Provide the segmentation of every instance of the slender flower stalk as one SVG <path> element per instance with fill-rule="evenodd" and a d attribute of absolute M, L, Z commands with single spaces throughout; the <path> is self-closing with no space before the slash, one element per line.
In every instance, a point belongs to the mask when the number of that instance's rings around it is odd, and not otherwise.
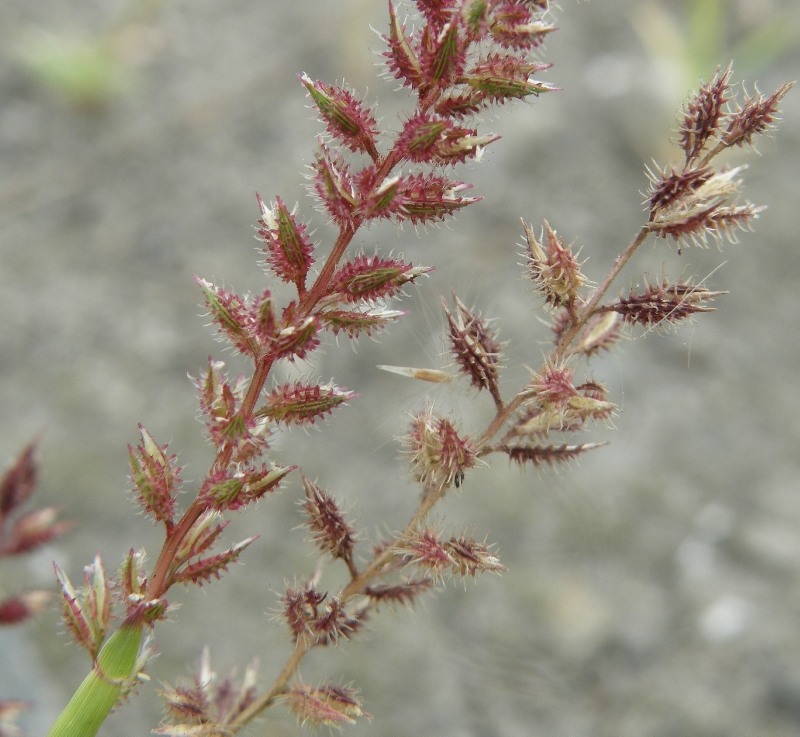
<path fill-rule="evenodd" d="M 469 433 L 428 406 L 412 416 L 401 450 L 420 489 L 418 506 L 400 531 L 370 546 L 325 483 L 271 459 L 272 438 L 286 427 L 315 425 L 359 398 L 355 391 L 313 379 L 279 384 L 272 375 L 279 362 L 303 362 L 331 337 L 373 336 L 404 314 L 388 306 L 432 269 L 389 254 L 348 252 L 355 235 L 378 220 L 415 226 L 447 222 L 481 200 L 452 172 L 455 166 L 478 158 L 499 136 L 479 130 L 477 116 L 511 101 L 536 97 L 556 88 L 534 77 L 549 67 L 541 61 L 542 45 L 553 31 L 548 0 L 416 0 L 417 19 L 408 25 L 390 1 L 384 56 L 387 73 L 412 94 L 413 104 L 395 131 L 382 130 L 374 109 L 349 88 L 298 76 L 323 126 L 310 169 L 310 195 L 338 232 L 330 246 L 318 241 L 305 216 L 276 196 L 271 202 L 259 197 L 256 230 L 269 280 L 260 294 L 244 295 L 197 277 L 207 313 L 228 346 L 251 363 L 250 376 L 231 379 L 222 362 L 212 358 L 195 378 L 200 414 L 215 458 L 182 509 L 178 495 L 188 492 L 174 453 L 142 426 L 138 445 L 128 447 L 132 495 L 144 513 L 163 530 L 163 544 L 149 570 L 142 552 L 131 550 L 115 576 L 107 575 L 99 557 L 87 569 L 80 589 L 57 567 L 66 628 L 91 657 L 91 671 L 51 730 L 48 737 L 91 737 L 137 679 L 150 651 L 141 642 L 170 612 L 168 595 L 175 584 L 200 586 L 224 575 L 256 538 L 222 545 L 227 520 L 298 479 L 304 523 L 321 562 L 344 567 L 348 581 L 337 591 L 320 590 L 319 577 L 290 584 L 279 600 L 279 615 L 294 648 L 268 688 L 259 689 L 254 665 L 241 680 L 216 678 L 206 650 L 192 683 L 162 687 L 166 719 L 154 733 L 166 735 L 234 735 L 280 701 L 304 724 L 342 726 L 368 716 L 351 684 L 302 682 L 297 672 L 309 651 L 356 637 L 369 619 L 388 605 L 412 605 L 424 593 L 447 582 L 505 570 L 493 543 L 433 523 L 430 513 L 442 499 L 467 483 L 474 469 L 498 454 L 520 465 L 556 465 L 578 458 L 601 443 L 573 441 L 573 434 L 610 421 L 616 410 L 604 385 L 586 373 L 584 358 L 613 347 L 629 326 L 673 326 L 710 310 L 720 293 L 687 279 L 664 279 L 614 299 L 609 293 L 620 272 L 651 235 L 685 247 L 734 240 L 737 231 L 749 229 L 762 208 L 738 201 L 741 169 L 716 168 L 716 156 L 725 149 L 746 146 L 772 126 L 788 84 L 768 96 L 750 96 L 734 108 L 729 67 L 717 73 L 683 109 L 678 140 L 683 162 L 650 173 L 648 217 L 598 286 L 590 286 L 577 251 L 545 220 L 540 231 L 523 221 L 525 273 L 552 319 L 553 342 L 541 365 L 513 392 L 503 382 L 503 342 L 494 323 L 454 294 L 442 307 L 454 372 L 467 377 L 473 390 L 490 395 L 495 413 L 483 429 Z M 383 366 L 401 376 L 424 381 L 448 381 L 450 373 L 437 369 Z M 277 284 L 287 286 L 292 295 L 282 302 L 275 297 Z M 114 629 L 112 619 L 122 609 L 122 624 Z"/>

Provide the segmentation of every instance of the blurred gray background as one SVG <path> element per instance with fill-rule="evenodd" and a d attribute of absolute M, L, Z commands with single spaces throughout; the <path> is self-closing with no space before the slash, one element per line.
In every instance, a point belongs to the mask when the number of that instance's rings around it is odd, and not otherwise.
<path fill-rule="evenodd" d="M 601 427 L 584 439 L 611 441 L 573 468 L 524 473 L 502 461 L 472 474 L 436 515 L 443 525 L 495 541 L 509 573 L 441 591 L 415 608 L 376 616 L 363 637 L 308 658 L 300 673 L 310 683 L 330 679 L 357 684 L 374 719 L 346 731 L 354 735 L 469 737 L 786 737 L 800 733 L 800 405 L 797 380 L 800 255 L 797 183 L 800 97 L 796 90 L 785 100 L 783 128 L 747 159 L 746 198 L 770 207 L 741 243 L 704 251 L 649 243 L 618 284 L 619 291 L 662 275 L 708 277 L 711 288 L 729 291 L 712 314 L 674 334 L 647 336 L 593 361 L 592 372 L 622 407 L 613 431 Z M 38 504 L 57 504 L 76 530 L 32 558 L 0 565 L 0 589 L 51 585 L 54 559 L 76 580 L 98 551 L 112 570 L 131 546 L 157 554 L 160 533 L 137 512 L 126 492 L 127 452 L 140 421 L 181 456 L 190 490 L 210 462 L 188 374 L 222 351 L 205 324 L 193 273 L 245 291 L 265 288 L 255 251 L 256 192 L 299 205 L 323 241 L 331 232 L 304 194 L 304 175 L 318 130 L 295 74 L 348 83 L 378 103 L 386 127 L 396 127 L 406 97 L 376 75 L 386 14 L 384 0 L 280 3 L 129 0 L 68 3 L 5 0 L 0 7 L 0 372 L 0 460 L 9 461 L 32 436 L 41 436 L 43 471 Z M 279 462 L 297 463 L 345 503 L 371 540 L 405 523 L 418 495 L 396 453 L 408 414 L 426 402 L 425 389 L 374 369 L 380 363 L 442 367 L 438 298 L 456 288 L 463 300 L 497 319 L 508 345 L 506 382 L 512 389 L 540 362 L 549 335 L 535 299 L 519 273 L 520 216 L 538 225 L 546 217 L 565 239 L 582 245 L 588 275 L 596 281 L 641 223 L 645 163 L 669 161 L 675 111 L 695 83 L 735 57 L 735 76 L 766 92 L 800 74 L 800 6 L 793 0 L 565 1 L 544 57 L 556 65 L 543 77 L 564 91 L 501 110 L 481 126 L 504 136 L 479 165 L 459 172 L 486 199 L 447 226 L 420 232 L 377 228 L 360 234 L 356 247 L 395 253 L 438 269 L 401 303 L 412 315 L 378 340 L 328 348 L 302 371 L 359 391 L 361 397 L 320 431 L 288 433 L 275 450 Z M 182 608 L 157 631 L 161 656 L 149 669 L 154 681 L 105 725 L 102 735 L 143 736 L 160 720 L 154 686 L 189 674 L 206 642 L 221 673 L 258 657 L 267 683 L 290 651 L 284 628 L 269 617 L 286 582 L 310 576 L 316 559 L 300 528 L 298 480 L 233 523 L 226 534 L 230 543 L 254 533 L 262 537 L 222 582 L 171 596 Z M 42 734 L 89 667 L 50 609 L 33 623 L 0 632 L 0 696 L 32 699 L 36 706 L 23 722 L 31 735 Z M 429 397 L 469 427 L 478 427 L 490 408 L 486 399 L 448 388 Z M 292 716 L 277 708 L 252 734 L 287 735 L 299 732 Z"/>

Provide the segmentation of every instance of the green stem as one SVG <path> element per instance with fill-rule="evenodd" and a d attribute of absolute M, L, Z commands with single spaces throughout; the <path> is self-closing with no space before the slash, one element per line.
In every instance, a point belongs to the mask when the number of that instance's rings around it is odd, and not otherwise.
<path fill-rule="evenodd" d="M 91 671 L 76 691 L 49 731 L 47 737 L 94 737 L 113 707 L 117 704 L 124 686 L 128 684 L 133 674 L 142 637 L 142 624 L 124 623 L 104 644 Z"/>

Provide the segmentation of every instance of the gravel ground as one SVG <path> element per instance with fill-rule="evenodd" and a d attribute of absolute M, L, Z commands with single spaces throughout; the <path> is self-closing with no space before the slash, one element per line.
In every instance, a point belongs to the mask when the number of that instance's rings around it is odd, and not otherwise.
<path fill-rule="evenodd" d="M 710 275 L 712 288 L 730 291 L 713 314 L 676 334 L 648 336 L 594 362 L 593 370 L 622 408 L 613 429 L 591 437 L 612 441 L 573 469 L 524 475 L 502 463 L 473 475 L 440 512 L 441 521 L 496 541 L 509 573 L 441 592 L 415 609 L 376 617 L 365 637 L 308 659 L 301 673 L 311 683 L 331 678 L 359 685 L 373 719 L 346 731 L 354 735 L 468 737 L 787 737 L 800 733 L 800 402 L 797 387 L 800 254 L 797 199 L 800 93 L 786 98 L 783 130 L 762 142 L 747 174 L 747 199 L 769 205 L 753 233 L 721 252 L 648 246 L 619 287 L 666 273 Z M 0 458 L 9 459 L 33 436 L 41 435 L 44 467 L 39 503 L 56 504 L 80 524 L 73 533 L 28 561 L 0 568 L 0 589 L 25 581 L 50 587 L 53 558 L 75 578 L 98 550 L 112 569 L 131 546 L 157 553 L 158 535 L 126 499 L 126 449 L 140 421 L 179 453 L 189 480 L 201 479 L 209 459 L 187 377 L 219 350 L 199 313 L 195 273 L 243 290 L 264 289 L 254 253 L 255 191 L 308 208 L 302 176 L 317 132 L 295 74 L 341 80 L 379 100 L 387 126 L 398 120 L 393 85 L 376 78 L 379 41 L 369 28 L 385 27 L 385 4 L 376 0 L 286 3 L 97 1 L 79 4 L 6 0 L 0 7 L 0 308 L 3 313 Z M 698 20 L 703 3 L 563 2 L 546 56 L 556 66 L 546 77 L 564 91 L 503 110 L 483 126 L 505 136 L 481 165 L 463 173 L 486 199 L 447 227 L 421 232 L 374 229 L 357 244 L 439 267 L 403 304 L 412 314 L 379 341 L 321 355 L 306 371 L 359 391 L 361 398 L 322 431 L 287 435 L 279 452 L 352 506 L 360 525 L 374 537 L 403 523 L 417 496 L 395 454 L 406 413 L 426 402 L 420 391 L 372 368 L 382 363 L 440 362 L 438 298 L 455 287 L 464 300 L 501 321 L 510 383 L 539 361 L 548 334 L 518 273 L 519 218 L 550 221 L 567 240 L 580 242 L 591 278 L 598 279 L 640 223 L 644 162 L 666 161 L 674 111 L 697 79 L 734 56 L 736 79 L 758 80 L 762 92 L 799 75 L 800 11 L 794 0 L 728 1 L 719 23 Z M 289 651 L 282 629 L 268 618 L 286 581 L 309 576 L 315 563 L 299 525 L 297 483 L 230 526 L 230 541 L 255 533 L 262 537 L 227 579 L 199 591 L 175 592 L 182 609 L 157 634 L 161 655 L 150 670 L 156 684 L 188 674 L 205 642 L 223 673 L 258 656 L 267 681 Z M 25 723 L 30 735 L 41 734 L 87 670 L 84 655 L 66 644 L 54 610 L 29 625 L 0 633 L 0 695 L 36 701 Z M 142 736 L 159 722 L 159 706 L 151 683 L 105 725 L 102 735 Z M 67 43 L 92 42 L 108 75 L 82 91 L 64 78 Z M 470 426 L 488 410 L 481 400 L 448 391 L 435 398 Z M 278 712 L 251 734 L 295 735 L 294 718 Z M 320 238 L 329 231 L 316 213 Z"/>

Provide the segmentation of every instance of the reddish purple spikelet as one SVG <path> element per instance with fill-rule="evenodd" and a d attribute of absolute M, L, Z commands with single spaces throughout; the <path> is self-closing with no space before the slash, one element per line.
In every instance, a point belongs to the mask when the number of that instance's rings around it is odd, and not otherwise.
<path fill-rule="evenodd" d="M 271 468 L 263 465 L 259 468 L 252 468 L 241 470 L 214 469 L 204 481 L 199 495 L 207 509 L 224 510 L 236 510 L 257 501 L 268 492 L 276 491 L 287 474 L 296 469 L 295 466 L 285 467 L 275 466 Z"/>
<path fill-rule="evenodd" d="M 409 434 L 405 439 L 406 451 L 410 458 L 410 464 L 415 477 L 425 488 L 441 489 L 452 484 L 460 485 L 466 470 L 476 465 L 477 457 L 472 440 L 467 437 L 462 438 L 448 419 L 435 416 L 432 410 L 428 409 L 413 417 Z"/>
<path fill-rule="evenodd" d="M 436 531 L 430 528 L 415 532 L 398 542 L 394 549 L 395 553 L 422 570 L 433 579 L 441 579 L 445 573 L 450 572 L 454 564 L 454 560 L 450 554 L 447 544 L 441 540 Z"/>
<path fill-rule="evenodd" d="M 230 344 L 243 354 L 253 356 L 258 355 L 259 347 L 251 329 L 252 321 L 252 316 L 245 299 L 234 293 L 217 286 L 206 280 L 195 276 L 196 281 L 203 291 L 204 299 L 212 319 L 217 325 L 219 331 L 227 339 Z"/>
<path fill-rule="evenodd" d="M 234 386 L 230 384 L 222 372 L 225 363 L 209 359 L 208 368 L 205 374 L 194 380 L 200 399 L 200 407 L 211 442 L 217 448 L 225 446 L 230 448 L 236 461 L 244 463 L 257 456 L 268 446 L 269 434 L 269 425 L 264 419 L 251 416 L 244 419 L 239 411 L 245 389 L 244 381 L 241 377 Z"/>
<path fill-rule="evenodd" d="M 468 86 L 481 95 L 487 104 L 500 105 L 514 99 L 521 99 L 556 90 L 554 86 L 530 78 L 531 74 L 547 69 L 550 65 L 522 59 L 517 56 L 493 53 L 477 64 L 465 75 L 465 81 Z"/>
<path fill-rule="evenodd" d="M 535 374 L 528 385 L 537 402 L 544 408 L 555 406 L 560 407 L 565 406 L 571 398 L 577 395 L 577 391 L 573 384 L 573 372 L 568 366 L 557 366 L 547 365 L 541 374 Z"/>
<path fill-rule="evenodd" d="M 453 572 L 463 577 L 468 576 L 475 577 L 478 573 L 491 572 L 498 573 L 507 570 L 486 544 L 463 536 L 450 538 L 445 546 L 453 562 Z"/>
<path fill-rule="evenodd" d="M 307 384 L 299 382 L 292 384 L 285 384 L 276 388 L 265 397 L 265 403 L 255 414 L 259 417 L 265 417 L 274 422 L 299 425 L 312 424 L 338 407 L 357 396 L 354 392 L 332 385 Z"/>
<path fill-rule="evenodd" d="M 335 223 L 341 227 L 350 227 L 358 204 L 355 193 L 354 180 L 349 167 L 338 153 L 333 152 L 320 142 L 320 148 L 313 166 L 314 173 L 313 178 L 315 192 Z"/>
<path fill-rule="evenodd" d="M 361 151 L 366 153 L 374 160 L 379 160 L 376 144 L 378 133 L 377 123 L 372 113 L 348 90 L 312 80 L 303 73 L 299 78 L 314 102 L 329 133 L 346 147 L 355 152 Z"/>
<path fill-rule="evenodd" d="M 443 165 L 457 164 L 479 156 L 483 148 L 499 139 L 497 135 L 479 136 L 477 129 L 458 126 L 444 117 L 435 117 L 425 113 L 419 113 L 406 122 L 397 142 L 397 147 L 409 161 L 436 163 Z"/>
<path fill-rule="evenodd" d="M 331 280 L 330 292 L 344 301 L 352 303 L 361 301 L 372 302 L 395 297 L 405 285 L 414 281 L 420 276 L 431 271 L 432 267 L 416 267 L 399 259 L 376 255 L 371 256 L 359 255 L 339 268 Z"/>
<path fill-rule="evenodd" d="M 9 529 L 4 531 L 0 540 L 0 556 L 16 555 L 30 552 L 63 534 L 73 526 L 72 522 L 58 519 L 58 509 L 54 507 L 45 507 L 17 516 Z"/>
<path fill-rule="evenodd" d="M 284 308 L 279 326 L 269 347 L 270 351 L 276 359 L 285 358 L 291 361 L 298 359 L 303 359 L 319 345 L 319 332 L 321 328 L 321 320 L 315 315 L 304 317 L 297 314 L 297 303 L 293 301 Z"/>
<path fill-rule="evenodd" d="M 384 53 L 389 71 L 394 77 L 413 89 L 419 89 L 423 83 L 423 77 L 421 63 L 412 47 L 410 39 L 405 35 L 405 27 L 398 19 L 393 3 L 389 1 L 390 30 L 389 35 L 383 37 L 388 48 Z"/>
<path fill-rule="evenodd" d="M 33 616 L 46 608 L 51 599 L 51 591 L 29 590 L 8 597 L 0 601 L 0 626 L 16 624 Z"/>
<path fill-rule="evenodd" d="M 33 493 L 38 482 L 37 445 L 32 442 L 21 451 L 13 463 L 5 472 L 0 483 L 0 524 L 9 513 L 26 502 Z"/>
<path fill-rule="evenodd" d="M 174 574 L 172 579 L 173 583 L 195 584 L 200 585 L 212 579 L 219 579 L 232 563 L 236 562 L 244 550 L 257 539 L 257 536 L 251 536 L 220 553 L 201 558 L 197 558 L 187 562 Z"/>
<path fill-rule="evenodd" d="M 459 210 L 482 199 L 478 197 L 463 197 L 459 194 L 470 186 L 462 182 L 456 182 L 435 174 L 414 174 L 400 179 L 399 188 L 399 195 L 402 199 L 398 217 L 400 221 L 407 220 L 413 224 L 438 222 L 444 220 Z"/>
<path fill-rule="evenodd" d="M 458 18 L 453 17 L 434 39 L 433 33 L 425 34 L 427 43 L 423 43 L 418 50 L 423 76 L 428 84 L 446 87 L 454 83 L 464 71 L 468 44 L 467 39 L 461 35 Z"/>
<path fill-rule="evenodd" d="M 343 332 L 353 339 L 363 335 L 371 335 L 387 326 L 389 322 L 405 314 L 403 311 L 389 310 L 377 307 L 373 309 L 355 309 L 351 310 L 337 309 L 328 309 L 319 314 L 323 323 L 336 335 Z"/>
<path fill-rule="evenodd" d="M 455 318 L 443 300 L 442 302 L 446 317 L 451 350 L 463 374 L 469 377 L 472 385 L 479 390 L 487 389 L 499 407 L 502 403 L 499 390 L 498 373 L 501 350 L 501 345 L 485 320 L 477 313 L 468 308 L 455 296 L 456 312 Z"/>
<path fill-rule="evenodd" d="M 266 262 L 277 277 L 286 283 L 294 283 L 300 292 L 304 290 L 307 274 L 314 262 L 313 255 L 314 247 L 307 234 L 307 226 L 297 221 L 293 214 L 278 196 L 271 207 L 267 206 L 257 193 L 257 199 L 261 213 L 256 236 L 265 243 Z"/>
<path fill-rule="evenodd" d="M 168 530 L 172 527 L 175 508 L 175 498 L 181 486 L 180 469 L 176 463 L 176 456 L 167 453 L 167 445 L 159 446 L 150 434 L 143 426 L 139 425 L 141 443 L 135 448 L 129 444 L 129 461 L 131 468 L 131 480 L 134 485 L 133 490 L 140 505 L 149 516 L 157 522 L 164 524 Z"/>
<path fill-rule="evenodd" d="M 352 526 L 348 523 L 336 502 L 329 493 L 303 475 L 302 480 L 306 498 L 301 507 L 306 515 L 306 525 L 316 546 L 324 553 L 330 554 L 333 559 L 341 559 L 352 565 L 353 554 L 355 546 L 356 534 Z"/>
<path fill-rule="evenodd" d="M 519 50 L 529 50 L 539 47 L 547 36 L 555 30 L 554 26 L 534 17 L 534 8 L 517 0 L 509 0 L 496 3 L 492 11 L 492 20 L 489 29 L 492 39 L 503 47 Z"/>

